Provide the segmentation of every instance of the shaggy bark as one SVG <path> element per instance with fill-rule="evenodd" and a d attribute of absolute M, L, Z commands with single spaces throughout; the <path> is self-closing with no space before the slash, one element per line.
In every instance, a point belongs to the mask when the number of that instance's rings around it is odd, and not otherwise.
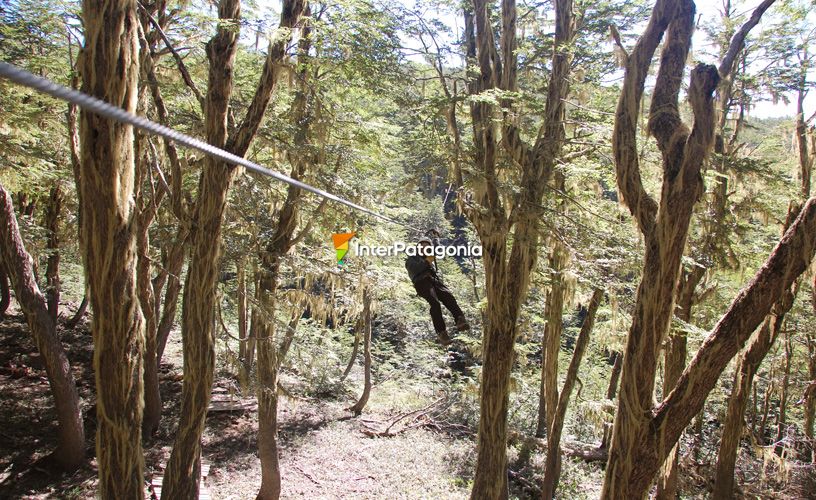
<path fill-rule="evenodd" d="M 673 331 L 669 337 L 664 352 L 664 363 L 663 396 L 668 395 L 681 375 L 686 365 L 687 351 L 687 333 L 683 330 Z M 705 267 L 695 266 L 689 271 L 683 270 L 678 286 L 675 316 L 682 321 L 689 323 L 694 300 L 695 289 L 705 274 Z M 678 448 L 676 445 L 670 453 L 658 479 L 656 499 L 674 500 L 677 496 L 678 474 Z"/>
<path fill-rule="evenodd" d="M 182 311 L 182 328 L 184 377 L 179 425 L 163 483 L 163 494 L 171 498 L 190 499 L 198 497 L 200 472 L 201 437 L 211 392 L 215 360 L 214 343 L 214 306 L 220 254 L 220 237 L 228 190 L 235 174 L 235 169 L 208 156 L 199 179 L 197 201 L 191 214 L 190 235 L 190 262 L 184 288 Z M 208 88 L 205 106 L 205 135 L 207 143 L 223 148 L 227 141 L 227 121 L 229 101 L 232 92 L 234 63 L 237 47 L 240 0 L 220 0 L 218 7 L 219 24 L 216 35 L 207 43 L 206 50 L 209 63 Z"/>
<path fill-rule="evenodd" d="M 563 311 L 566 290 L 562 274 L 566 271 L 568 251 L 560 241 L 555 240 L 549 260 L 549 266 L 551 270 L 551 283 L 546 302 L 546 321 L 544 335 L 542 341 L 542 363 L 539 399 L 538 419 L 536 431 L 536 437 L 543 437 L 547 430 L 551 428 L 556 415 L 559 397 L 557 384 L 558 380 L 558 360 L 561 344 L 561 338 L 563 330 Z M 563 179 L 561 177 L 558 188 L 563 189 Z"/>
<path fill-rule="evenodd" d="M 83 463 L 85 455 L 84 431 L 79 397 L 68 359 L 56 331 L 56 320 L 48 309 L 46 299 L 40 291 L 34 277 L 31 257 L 26 251 L 14 212 L 11 195 L 0 185 L 0 257 L 5 264 L 18 301 L 23 311 L 38 350 L 42 357 L 55 405 L 58 421 L 58 444 L 53 456 L 62 467 L 73 471 Z"/>
<path fill-rule="evenodd" d="M 766 317 L 761 327 L 752 337 L 737 363 L 732 391 L 729 397 L 718 454 L 714 488 L 712 495 L 715 499 L 727 499 L 733 496 L 735 466 L 740 440 L 743 433 L 745 413 L 753 384 L 753 379 L 765 357 L 773 345 L 781 330 L 784 318 L 793 305 L 795 298 L 795 284 L 784 292 L 780 300 L 774 304 L 770 315 Z M 792 203 L 783 229 L 787 231 L 799 212 L 800 208 Z"/>
<path fill-rule="evenodd" d="M 554 498 L 556 489 L 559 481 L 561 469 L 561 447 L 560 443 L 567 409 L 571 395 L 578 377 L 578 373 L 594 324 L 597 310 L 603 297 L 603 289 L 595 289 L 589 303 L 587 313 L 575 344 L 573 354 L 564 383 L 562 390 L 559 396 L 553 421 L 548 431 L 547 442 L 547 449 L 542 488 L 542 498 L 547 499 Z"/>
<path fill-rule="evenodd" d="M 132 127 L 116 123 L 83 110 L 80 117 L 81 161 L 78 183 L 81 205 L 81 242 L 93 316 L 91 328 L 94 341 L 94 368 L 96 380 L 97 424 L 96 448 L 99 476 L 98 493 L 101 498 L 142 498 L 144 485 L 141 433 L 143 402 L 142 367 L 144 338 L 143 321 L 136 289 L 136 251 L 134 209 L 134 156 Z M 136 3 L 132 0 L 83 0 L 84 41 L 80 62 L 82 91 L 135 113 L 139 72 Z"/>
<path fill-rule="evenodd" d="M 45 228 L 48 234 L 46 245 L 48 255 L 45 275 L 47 284 L 46 297 L 49 313 L 56 325 L 59 314 L 59 304 L 61 288 L 59 271 L 60 257 L 60 245 L 59 222 L 63 201 L 63 195 L 59 181 L 50 192 L 45 214 Z"/>
<path fill-rule="evenodd" d="M 738 295 L 718 322 L 678 381 L 673 391 L 656 407 L 646 415 L 647 432 L 643 434 L 641 445 L 631 457 L 633 464 L 637 464 L 631 476 L 631 485 L 626 489 L 634 499 L 643 497 L 655 472 L 692 418 L 701 410 L 707 396 L 730 361 L 772 309 L 773 304 L 779 301 L 796 280 L 809 266 L 816 252 L 816 243 L 811 236 L 816 229 L 816 198 L 811 198 L 805 205 L 799 215 L 763 265 Z M 609 497 L 609 489 L 604 494 Z"/>
<path fill-rule="evenodd" d="M 496 110 L 488 101 L 472 102 L 470 108 L 473 127 L 475 167 L 478 174 L 473 177 L 475 205 L 466 207 L 466 213 L 475 226 L 483 247 L 487 303 L 482 344 L 483 357 L 476 469 L 471 499 L 495 499 L 507 497 L 507 417 L 510 377 L 513 360 L 519 310 L 528 288 L 531 272 L 535 265 L 538 245 L 538 222 L 542 196 L 563 146 L 565 135 L 563 124 L 571 57 L 569 47 L 574 35 L 573 5 L 571 0 L 556 0 L 555 35 L 552 56 L 552 69 L 541 128 L 533 145 L 526 145 L 509 115 L 503 120 L 501 142 L 505 151 L 519 169 L 520 182 L 511 209 L 504 205 L 500 192 L 497 165 L 499 139 L 494 121 Z M 512 91 L 516 89 L 517 62 L 516 55 L 516 6 L 513 0 L 502 1 L 500 53 L 496 46 L 487 1 L 475 0 L 473 13 L 466 12 L 465 35 L 468 59 L 477 63 L 478 75 L 469 84 L 469 94 L 474 95 L 497 88 Z M 512 247 L 508 248 L 508 241 L 512 235 Z"/>
<path fill-rule="evenodd" d="M 616 115 L 613 143 L 618 185 L 625 203 L 636 220 L 645 240 L 644 273 L 638 290 L 622 368 L 620 395 L 602 495 L 606 498 L 643 498 L 658 469 L 671 451 L 685 426 L 702 406 L 708 391 L 691 391 L 688 380 L 698 383 L 703 372 L 705 383 L 714 383 L 718 377 L 705 372 L 716 368 L 730 360 L 704 358 L 707 364 L 700 366 L 690 365 L 661 405 L 655 409 L 652 402 L 658 355 L 674 309 L 674 295 L 693 208 L 703 190 L 700 168 L 713 145 L 715 128 L 713 94 L 720 79 L 717 68 L 700 64 L 692 71 L 688 94 L 694 118 L 694 126 L 690 131 L 679 117 L 678 98 L 694 26 L 694 4 L 689 0 L 658 0 L 644 33 L 626 61 L 626 73 Z M 648 128 L 663 156 L 663 183 L 659 205 L 644 189 L 641 179 L 637 141 L 638 113 L 646 79 L 654 52 L 666 33 L 649 114 Z M 723 345 L 733 341 L 719 337 L 715 352 L 726 355 Z M 743 325 L 729 325 L 731 335 L 744 336 Z M 740 30 L 742 38 L 731 42 L 741 44 L 747 30 Z M 708 353 L 703 347 L 695 360 Z"/>

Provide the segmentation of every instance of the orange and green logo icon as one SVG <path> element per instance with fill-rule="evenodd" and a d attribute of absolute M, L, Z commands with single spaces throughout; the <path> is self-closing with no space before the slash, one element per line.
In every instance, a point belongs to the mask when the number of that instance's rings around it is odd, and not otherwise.
<path fill-rule="evenodd" d="M 333 243 L 336 250 L 336 256 L 338 265 L 343 265 L 345 262 L 345 257 L 349 249 L 349 242 L 357 233 L 352 232 L 350 233 L 341 233 L 333 234 L 332 237 Z"/>

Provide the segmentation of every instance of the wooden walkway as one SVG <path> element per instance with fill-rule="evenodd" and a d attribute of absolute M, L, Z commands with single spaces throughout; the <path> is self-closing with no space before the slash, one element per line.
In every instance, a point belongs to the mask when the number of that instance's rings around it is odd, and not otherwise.
<path fill-rule="evenodd" d="M 147 499 L 150 500 L 156 500 L 161 499 L 161 492 L 164 476 L 163 472 L 167 464 L 160 464 L 162 471 L 153 475 L 149 489 Z M 212 498 L 209 489 L 206 484 L 206 479 L 209 473 L 210 468 L 210 464 L 202 458 L 201 469 L 201 475 L 199 485 L 199 500 L 211 500 Z"/>

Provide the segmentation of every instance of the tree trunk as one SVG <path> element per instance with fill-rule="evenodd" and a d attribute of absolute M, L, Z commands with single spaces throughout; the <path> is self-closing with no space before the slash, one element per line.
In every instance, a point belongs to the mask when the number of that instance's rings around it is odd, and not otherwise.
<path fill-rule="evenodd" d="M 43 359 L 58 418 L 58 444 L 53 456 L 62 467 L 73 471 L 83 463 L 85 455 L 85 442 L 82 415 L 78 393 L 68 359 L 56 331 L 56 322 L 48 309 L 46 299 L 40 291 L 34 278 L 31 257 L 26 251 L 14 213 L 11 195 L 0 185 L 0 256 L 8 271 L 18 302 L 25 315 L 37 348 Z"/>
<path fill-rule="evenodd" d="M 613 353 L 614 361 L 606 394 L 606 398 L 611 401 L 615 399 L 617 391 L 618 382 L 622 365 L 622 353 L 615 351 Z M 602 449 L 607 450 L 610 446 L 612 434 L 612 422 L 604 422 L 604 426 L 601 447 Z"/>
<path fill-rule="evenodd" d="M 664 352 L 664 370 L 663 389 L 662 393 L 664 397 L 670 393 L 686 366 L 687 348 L 687 335 L 684 329 L 671 333 L 667 341 L 667 345 Z M 682 321 L 690 323 L 695 291 L 705 272 L 705 268 L 696 265 L 692 270 L 682 272 L 678 286 L 675 316 Z M 673 500 L 677 497 L 678 477 L 678 446 L 675 446 L 669 454 L 658 479 L 656 499 L 661 500 Z"/>
<path fill-rule="evenodd" d="M 564 384 L 557 403 L 557 407 L 553 422 L 549 429 L 547 439 L 547 449 L 542 488 L 542 499 L 555 499 L 555 493 L 559 481 L 561 469 L 561 449 L 560 444 L 568 403 L 578 377 L 578 373 L 594 324 L 596 313 L 604 293 L 602 289 L 595 289 L 589 304 L 588 310 L 574 348 L 573 354 Z"/>
<path fill-rule="evenodd" d="M 567 266 L 568 252 L 563 243 L 556 239 L 549 260 L 549 266 L 551 270 L 551 283 L 546 302 L 546 319 L 545 330 L 542 340 L 542 363 L 538 417 L 536 432 L 536 437 L 543 437 L 547 430 L 551 428 L 555 417 L 559 397 L 557 384 L 558 380 L 558 360 L 563 330 L 563 310 L 566 291 L 563 276 Z M 563 176 L 558 176 L 560 180 L 558 188 L 563 189 Z"/>
<path fill-rule="evenodd" d="M 658 353 L 673 314 L 675 290 L 693 208 L 703 191 L 701 166 L 713 146 L 715 126 L 713 96 L 721 77 L 730 72 L 730 63 L 724 60 L 720 70 L 700 63 L 691 73 L 688 98 L 694 117 L 694 124 L 691 130 L 681 121 L 678 100 L 694 27 L 695 6 L 691 0 L 657 0 L 647 27 L 628 59 L 612 137 L 618 186 L 645 239 L 644 271 L 638 290 L 622 368 L 620 394 L 602 495 L 606 498 L 644 498 L 656 473 L 673 448 L 685 427 L 700 409 L 722 370 L 761 319 L 780 294 L 785 283 L 800 273 L 802 250 L 811 251 L 813 245 L 802 242 L 802 226 L 796 228 L 795 247 L 783 245 L 789 232 L 769 260 L 783 260 L 787 271 L 791 266 L 795 271 L 769 277 L 761 271 L 750 289 L 766 288 L 776 293 L 749 299 L 758 302 L 749 322 L 731 316 L 746 303 L 745 289 L 737 299 L 675 385 L 675 389 L 655 408 L 653 398 Z M 649 114 L 648 128 L 663 155 L 663 177 L 660 204 L 642 186 L 637 143 L 638 112 L 653 54 L 666 34 Z M 758 9 L 731 43 L 726 59 L 731 57 L 732 48 L 741 48 L 744 38 L 764 11 Z M 784 257 L 778 251 L 785 246 Z"/>
<path fill-rule="evenodd" d="M 87 292 L 83 297 L 83 298 L 79 306 L 74 314 L 70 320 L 66 324 L 66 329 L 71 329 L 75 328 L 86 312 L 89 301 Z"/>
<path fill-rule="evenodd" d="M 363 334 L 363 330 L 365 327 L 365 323 L 364 325 L 362 316 L 357 322 L 355 328 L 355 333 L 353 346 L 349 361 L 340 379 L 340 383 L 344 381 L 350 373 L 355 363 L 357 356 L 359 348 L 360 341 Z"/>
<path fill-rule="evenodd" d="M 359 399 L 349 410 L 355 415 L 361 414 L 368 401 L 372 385 L 371 376 L 371 367 L 372 363 L 371 356 L 371 341 L 372 327 L 371 298 L 369 289 L 367 287 L 363 292 L 363 311 L 362 311 L 364 339 L 364 389 Z"/>
<path fill-rule="evenodd" d="M 49 311 L 55 324 L 56 324 L 59 312 L 60 288 L 61 290 L 59 270 L 60 256 L 59 219 L 61 212 L 63 201 L 63 196 L 59 182 L 51 189 L 45 215 L 45 228 L 48 234 L 46 247 L 48 251 L 48 256 L 46 270 L 46 279 L 47 283 L 46 296 Z"/>
<path fill-rule="evenodd" d="M 263 311 L 256 318 L 260 324 L 256 332 L 258 387 L 258 412 L 259 424 L 258 437 L 259 457 L 261 464 L 261 482 L 257 500 L 276 500 L 280 497 L 281 481 L 278 455 L 277 432 L 278 378 L 281 360 L 277 344 L 275 318 L 276 296 L 281 260 L 301 236 L 295 236 L 302 190 L 294 186 L 288 186 L 286 199 L 278 215 L 278 223 L 274 232 L 266 243 L 261 260 L 261 271 L 258 290 Z M 298 46 L 299 85 L 292 106 L 292 115 L 296 130 L 294 140 L 296 147 L 303 148 L 310 140 L 312 119 L 308 84 L 309 71 L 310 27 L 308 23 L 303 26 Z M 271 44 L 268 51 L 264 82 L 270 85 L 268 92 L 274 91 L 278 77 L 275 67 L 283 59 L 286 47 L 291 37 L 291 30 L 288 35 Z M 298 0 L 284 0 L 280 21 L 281 28 L 292 30 L 299 24 L 301 15 L 310 16 L 309 6 Z M 299 180 L 305 175 L 306 169 L 316 163 L 314 154 L 301 150 L 296 152 L 289 151 L 288 160 L 292 166 L 291 177 Z"/>
<path fill-rule="evenodd" d="M 197 200 L 191 215 L 189 242 L 190 246 L 189 266 L 184 286 L 182 310 L 182 328 L 184 377 L 181 399 L 181 411 L 178 429 L 163 481 L 163 494 L 170 498 L 189 499 L 198 498 L 200 479 L 201 439 L 211 394 L 215 362 L 214 315 L 221 246 L 222 219 L 226 206 L 227 194 L 236 170 L 221 161 L 207 156 L 199 179 Z M 205 136 L 208 144 L 224 148 L 227 142 L 227 116 L 233 84 L 233 73 L 238 37 L 237 25 L 240 21 L 240 0 L 220 0 L 218 7 L 219 23 L 216 34 L 207 44 L 206 49 L 209 65 L 207 98 L 205 104 Z"/>
<path fill-rule="evenodd" d="M 4 318 L 9 306 L 11 302 L 11 296 L 9 284 L 9 279 L 5 264 L 0 258 L 0 319 Z"/>
<path fill-rule="evenodd" d="M 156 363 L 160 366 L 164 351 L 175 321 L 177 313 L 178 301 L 182 286 L 181 276 L 184 263 L 186 245 L 189 235 L 187 230 L 182 228 L 167 252 L 167 258 L 164 264 L 168 271 L 167 281 L 164 296 L 161 318 L 157 328 L 157 344 Z"/>
<path fill-rule="evenodd" d="M 790 332 L 786 331 L 784 337 L 785 359 L 779 406 L 777 417 L 777 427 L 775 441 L 775 453 L 780 456 L 784 453 L 785 444 L 783 441 L 787 430 L 786 423 L 788 397 L 789 393 L 790 374 L 792 361 L 793 351 L 790 336 Z"/>
<path fill-rule="evenodd" d="M 724 426 L 719 449 L 713 497 L 724 500 L 733 496 L 735 466 L 740 442 L 744 427 L 743 423 L 747 404 L 753 385 L 753 379 L 765 357 L 772 347 L 782 328 L 785 316 L 794 304 L 797 285 L 793 284 L 791 288 L 785 291 L 779 301 L 773 306 L 771 314 L 766 318 L 762 326 L 753 337 L 738 362 L 732 392 L 729 398 Z M 789 208 L 783 232 L 787 231 L 800 211 L 800 207 L 792 203 Z"/>
<path fill-rule="evenodd" d="M 807 392 L 805 397 L 804 432 L 808 442 L 807 447 L 811 456 L 811 462 L 816 462 L 816 442 L 814 442 L 814 416 L 816 413 L 816 398 L 812 392 Z M 816 340 L 812 334 L 807 334 L 808 360 L 808 375 L 812 385 L 816 379 Z M 814 288 L 814 297 L 816 297 L 816 285 Z M 816 303 L 813 304 L 816 308 Z"/>
<path fill-rule="evenodd" d="M 142 315 L 136 290 L 136 249 L 133 193 L 135 171 L 132 126 L 117 123 L 83 110 L 80 125 L 81 147 L 81 167 L 78 182 L 82 207 L 81 242 L 93 316 L 91 328 L 94 341 L 94 365 L 97 393 L 97 423 L 96 449 L 99 475 L 98 494 L 103 498 L 143 498 L 144 483 L 141 432 L 143 400 L 142 369 L 144 336 Z M 81 57 L 82 91 L 135 113 L 139 72 L 136 3 L 131 0 L 83 0 L 84 45 Z"/>
<path fill-rule="evenodd" d="M 765 356 L 775 341 L 782 323 L 782 316 L 769 316 L 760 328 L 752 338 L 738 362 L 731 394 L 728 401 L 727 412 L 723 427 L 718 456 L 714 487 L 711 498 L 723 500 L 733 498 L 734 476 L 735 466 L 740 440 L 744 430 L 743 419 L 754 376 Z"/>
<path fill-rule="evenodd" d="M 237 265 L 238 299 L 237 303 L 238 315 L 239 358 L 243 364 L 246 357 L 247 338 L 248 330 L 248 317 L 246 275 L 246 258 L 243 257 L 238 260 Z"/>
<path fill-rule="evenodd" d="M 571 53 L 567 48 L 574 38 L 575 26 L 572 0 L 555 0 L 555 33 L 551 59 L 552 69 L 540 128 L 533 145 L 523 140 L 511 114 L 505 114 L 501 127 L 501 139 L 497 138 L 496 111 L 491 103 L 478 100 L 470 104 L 476 165 L 474 198 L 479 206 L 465 211 L 477 230 L 483 249 L 487 303 L 482 343 L 483 358 L 476 470 L 471 499 L 499 499 L 508 497 L 507 466 L 507 415 L 511 374 L 519 311 L 528 289 L 531 273 L 535 267 L 539 236 L 537 224 L 542 212 L 541 203 L 545 187 L 551 178 L 565 141 L 564 121 L 565 113 L 564 102 L 568 94 Z M 473 13 L 465 12 L 465 39 L 468 58 L 477 63 L 479 74 L 469 82 L 469 93 L 473 95 L 498 89 L 513 92 L 517 90 L 516 3 L 512 0 L 502 2 L 500 48 L 496 47 L 488 4 L 485 0 L 475 0 Z M 520 167 L 520 181 L 509 212 L 500 193 L 497 171 L 497 149 L 500 143 L 514 163 Z M 514 106 L 509 100 L 503 100 L 504 109 Z M 512 248 L 507 244 L 512 236 Z"/>

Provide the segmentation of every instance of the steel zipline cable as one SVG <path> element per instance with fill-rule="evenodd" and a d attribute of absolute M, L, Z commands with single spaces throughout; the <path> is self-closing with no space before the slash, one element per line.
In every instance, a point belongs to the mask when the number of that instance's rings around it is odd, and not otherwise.
<path fill-rule="evenodd" d="M 179 144 L 219 159 L 230 164 L 243 167 L 252 172 L 266 176 L 315 194 L 319 196 L 388 222 L 415 230 L 416 228 L 323 190 L 302 182 L 197 139 L 142 117 L 136 115 L 82 92 L 74 90 L 33 74 L 16 66 L 0 61 L 0 77 L 4 78 L 51 96 L 74 104 L 85 110 L 121 123 L 128 124 L 148 133 L 166 138 Z"/>

